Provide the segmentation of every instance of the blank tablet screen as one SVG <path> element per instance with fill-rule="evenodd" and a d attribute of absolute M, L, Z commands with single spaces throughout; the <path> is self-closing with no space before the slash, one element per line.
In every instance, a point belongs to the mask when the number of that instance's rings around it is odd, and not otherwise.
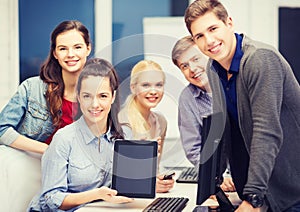
<path fill-rule="evenodd" d="M 156 175 L 157 163 L 157 141 L 133 140 L 116 140 L 114 148 L 113 169 L 112 188 L 117 190 L 119 195 L 130 197 L 141 198 L 154 198 L 155 196 Z"/>

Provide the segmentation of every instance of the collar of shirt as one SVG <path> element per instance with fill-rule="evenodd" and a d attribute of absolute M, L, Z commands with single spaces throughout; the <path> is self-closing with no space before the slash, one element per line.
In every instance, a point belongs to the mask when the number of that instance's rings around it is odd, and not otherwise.
<path fill-rule="evenodd" d="M 190 83 L 189 85 L 188 85 L 192 93 L 192 94 L 195 98 L 204 96 L 208 96 L 208 93 L 197 86 L 194 86 L 196 85 Z"/>
<path fill-rule="evenodd" d="M 77 123 L 78 130 L 80 131 L 83 137 L 85 143 L 88 144 L 94 141 L 94 142 L 98 140 L 98 136 L 97 138 L 91 131 L 86 123 L 84 118 L 81 116 Z M 101 141 L 103 139 L 107 141 L 108 142 L 113 142 L 109 139 L 111 136 L 110 127 L 107 132 L 101 135 L 100 137 Z"/>
<path fill-rule="evenodd" d="M 242 39 L 243 39 L 242 35 L 235 33 L 235 35 L 237 42 L 235 53 L 232 59 L 231 65 L 229 71 L 229 73 L 233 74 L 237 74 L 239 71 L 240 62 L 243 55 L 242 46 Z M 227 72 L 218 62 L 214 60 L 212 63 L 212 65 L 220 77 L 220 78 L 226 80 L 227 82 Z"/>

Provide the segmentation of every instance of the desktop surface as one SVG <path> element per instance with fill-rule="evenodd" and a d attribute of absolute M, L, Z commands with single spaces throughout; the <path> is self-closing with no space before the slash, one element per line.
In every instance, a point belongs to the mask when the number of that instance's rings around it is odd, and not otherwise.
<path fill-rule="evenodd" d="M 117 204 L 109 203 L 104 201 L 94 202 L 87 205 L 77 210 L 78 212 L 111 211 L 116 211 L 120 212 L 124 211 L 141 212 L 151 203 L 156 199 L 150 198 L 136 198 L 132 203 Z M 157 193 L 155 198 L 162 197 L 185 197 L 189 199 L 186 206 L 183 210 L 183 212 L 192 212 L 197 205 L 196 204 L 197 184 L 185 183 L 175 183 L 173 189 L 166 193 Z M 240 200 L 236 192 L 227 193 L 229 196 L 229 198 L 233 204 L 239 204 Z M 217 200 L 209 199 L 202 204 L 204 206 L 218 206 Z M 180 172 L 176 172 L 175 179 L 176 181 L 176 176 L 179 176 Z"/>

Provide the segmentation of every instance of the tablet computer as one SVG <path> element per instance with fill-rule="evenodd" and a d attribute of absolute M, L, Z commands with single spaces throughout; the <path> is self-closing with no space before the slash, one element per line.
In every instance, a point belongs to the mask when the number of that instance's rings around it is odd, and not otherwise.
<path fill-rule="evenodd" d="M 116 140 L 114 147 L 113 164 L 112 188 L 118 191 L 118 195 L 120 195 L 135 198 L 154 198 L 155 196 L 156 181 L 157 167 L 157 141 L 135 140 Z"/>

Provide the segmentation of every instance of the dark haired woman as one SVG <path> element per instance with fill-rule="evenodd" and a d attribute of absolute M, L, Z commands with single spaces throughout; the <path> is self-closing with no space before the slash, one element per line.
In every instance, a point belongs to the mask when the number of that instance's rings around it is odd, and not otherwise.
<path fill-rule="evenodd" d="M 0 113 L 0 179 L 0 203 L 2 211 L 24 211 L 32 197 L 40 187 L 40 157 L 47 148 L 56 130 L 73 122 L 73 118 L 77 111 L 76 91 L 75 90 L 77 79 L 91 51 L 91 43 L 88 30 L 81 22 L 73 20 L 69 20 L 59 23 L 51 34 L 49 55 L 41 67 L 40 72 L 40 76 L 32 77 L 26 80 L 18 87 L 17 91 Z M 32 157 L 32 153 L 38 153 L 37 158 Z"/>
<path fill-rule="evenodd" d="M 51 141 L 52 135 L 57 129 L 73 122 L 72 116 L 76 113 L 76 109 L 75 86 L 79 75 L 91 51 L 91 44 L 88 30 L 81 22 L 72 20 L 60 23 L 53 31 L 51 35 L 51 46 L 48 57 L 40 68 L 40 76 L 29 78 L 22 83 L 15 94 L 1 112 L 0 117 L 0 143 L 17 149 L 39 153 L 43 153 Z"/>
<path fill-rule="evenodd" d="M 101 199 L 110 202 L 117 203 L 132 202 L 131 198 L 116 195 L 118 191 L 110 189 L 114 141 L 117 139 L 132 138 L 132 132 L 128 126 L 121 127 L 117 118 L 119 110 L 119 103 L 117 93 L 119 84 L 116 72 L 112 65 L 105 60 L 95 58 L 96 62 L 90 62 L 85 66 L 78 79 L 77 89 L 77 97 L 80 107 L 80 111 L 81 117 L 73 123 L 63 128 L 58 130 L 42 159 L 42 188 L 41 193 L 34 197 L 29 207 L 28 211 L 73 211 L 82 205 L 92 201 Z"/>

